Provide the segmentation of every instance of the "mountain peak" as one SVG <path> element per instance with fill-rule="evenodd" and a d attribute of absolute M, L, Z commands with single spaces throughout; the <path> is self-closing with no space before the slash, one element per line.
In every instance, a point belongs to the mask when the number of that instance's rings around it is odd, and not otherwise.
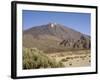
<path fill-rule="evenodd" d="M 54 23 L 49 23 L 49 26 L 53 28 L 54 27 L 58 24 Z"/>
<path fill-rule="evenodd" d="M 24 31 L 25 34 L 30 34 L 34 36 L 38 36 L 37 37 L 41 35 L 43 36 L 46 35 L 52 36 L 56 37 L 60 39 L 72 39 L 76 40 L 81 39 L 79 38 L 83 35 L 86 36 L 83 34 L 82 33 L 70 28 L 58 23 L 52 22 L 54 23 L 50 22 L 50 23 L 43 25 L 38 26 L 30 28 L 30 29 Z M 88 37 L 88 36 L 87 35 L 87 37 Z"/>

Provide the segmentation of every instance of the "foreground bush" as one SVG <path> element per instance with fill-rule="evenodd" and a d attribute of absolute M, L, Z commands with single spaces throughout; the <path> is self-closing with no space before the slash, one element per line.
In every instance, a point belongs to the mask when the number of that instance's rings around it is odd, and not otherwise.
<path fill-rule="evenodd" d="M 47 56 L 41 51 L 35 48 L 30 49 L 28 48 L 24 48 L 23 51 L 23 69 L 33 69 L 46 68 L 51 68 L 64 67 L 62 63 L 60 62 L 56 62 L 56 60 L 52 58 L 52 59 Z"/>

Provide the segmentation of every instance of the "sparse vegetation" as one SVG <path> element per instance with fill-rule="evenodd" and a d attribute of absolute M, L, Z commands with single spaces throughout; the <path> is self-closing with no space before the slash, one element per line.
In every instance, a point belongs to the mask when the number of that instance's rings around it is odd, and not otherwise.
<path fill-rule="evenodd" d="M 52 57 L 56 59 L 56 61 L 58 61 L 62 63 L 65 67 L 72 67 L 85 66 L 90 66 L 91 62 L 91 60 L 89 56 L 91 56 L 90 51 L 91 50 L 76 50 L 78 51 L 74 50 L 76 51 L 72 51 L 58 52 L 50 54 L 47 54 L 47 55 Z"/>
<path fill-rule="evenodd" d="M 67 60 L 69 59 L 64 58 L 60 61 L 65 62 L 69 61 Z"/>
<path fill-rule="evenodd" d="M 33 69 L 46 68 L 51 68 L 64 67 L 64 65 L 60 62 L 55 62 L 57 61 L 53 58 L 50 58 L 47 56 L 41 51 L 36 48 L 30 48 L 32 49 L 28 48 L 24 48 L 23 51 L 23 69 Z"/>

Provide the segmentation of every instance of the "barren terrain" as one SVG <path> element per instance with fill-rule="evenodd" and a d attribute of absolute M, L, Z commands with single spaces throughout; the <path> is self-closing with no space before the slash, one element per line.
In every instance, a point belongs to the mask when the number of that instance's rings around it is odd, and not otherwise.
<path fill-rule="evenodd" d="M 62 62 L 63 63 L 65 67 L 77 67 L 90 66 L 91 64 L 91 59 L 90 50 L 79 50 L 77 51 L 73 51 L 61 52 L 57 53 L 59 52 L 55 53 L 47 54 L 48 57 L 55 58 L 56 61 L 58 62 Z"/>

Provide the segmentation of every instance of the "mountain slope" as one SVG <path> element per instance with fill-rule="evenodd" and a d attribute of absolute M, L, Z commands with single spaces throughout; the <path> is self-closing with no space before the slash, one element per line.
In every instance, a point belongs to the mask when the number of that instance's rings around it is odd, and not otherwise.
<path fill-rule="evenodd" d="M 51 52 L 64 51 L 70 49 L 89 49 L 90 47 L 90 37 L 81 33 L 70 28 L 64 26 L 60 24 L 53 23 L 49 23 L 49 24 L 39 26 L 33 27 L 29 29 L 23 31 L 23 45 L 24 47 L 28 47 L 30 48 L 35 47 L 39 49 L 44 51 L 45 52 Z"/>

